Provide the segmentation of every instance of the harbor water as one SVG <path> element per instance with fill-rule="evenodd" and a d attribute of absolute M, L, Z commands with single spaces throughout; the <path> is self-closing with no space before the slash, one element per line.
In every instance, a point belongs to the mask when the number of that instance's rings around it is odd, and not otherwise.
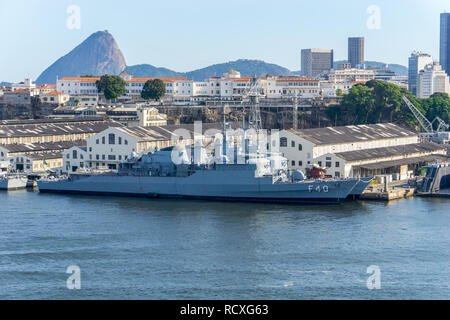
<path fill-rule="evenodd" d="M 95 197 L 43 194 L 28 191 L 0 192 L 0 299 L 450 299 L 450 212 L 448 199 L 413 198 L 386 203 L 358 201 L 329 206 L 307 206 L 137 199 L 133 198 Z M 68 290 L 66 282 L 70 274 L 66 273 L 68 266 L 79 266 L 81 289 Z M 373 273 L 366 273 L 369 266 L 379 268 L 380 289 L 369 289 L 366 282 Z"/>

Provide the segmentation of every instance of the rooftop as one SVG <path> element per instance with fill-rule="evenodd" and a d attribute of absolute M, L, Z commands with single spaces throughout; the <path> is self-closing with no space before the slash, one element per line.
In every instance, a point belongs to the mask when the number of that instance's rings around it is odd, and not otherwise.
<path fill-rule="evenodd" d="M 5 93 L 11 94 L 25 93 L 29 93 L 31 92 L 27 89 L 16 89 L 18 90 L 7 92 L 4 93 L 7 94 Z"/>
<path fill-rule="evenodd" d="M 76 118 L 74 119 L 63 119 L 39 121 L 19 122 L 16 124 L 4 124 L 0 121 L 0 138 L 22 137 L 37 136 L 44 136 L 63 135 L 87 133 L 98 133 L 110 127 L 122 126 L 119 123 L 101 118 L 90 118 L 88 121 Z"/>
<path fill-rule="evenodd" d="M 67 122 L 76 123 L 74 122 L 79 123 L 96 121 L 100 122 L 106 120 L 101 118 L 95 117 L 80 117 L 78 118 L 69 120 L 65 119 L 36 119 L 14 120 L 1 120 L 0 123 L 0 128 L 3 126 L 29 125 L 43 124 L 54 123 L 52 124 L 59 123 L 69 123 Z"/>
<path fill-rule="evenodd" d="M 56 91 L 52 91 L 44 94 L 45 95 L 64 95 L 64 94 L 60 92 L 55 90 Z"/>
<path fill-rule="evenodd" d="M 404 159 L 389 161 L 380 162 L 362 165 L 360 166 L 359 167 L 371 170 L 378 169 L 383 169 L 391 167 L 417 163 L 424 162 L 433 162 L 436 160 L 444 161 L 448 160 L 448 157 L 438 154 L 434 154 L 432 155 L 422 156 L 420 157 L 416 157 Z"/>
<path fill-rule="evenodd" d="M 62 152 L 49 152 L 47 153 L 35 153 L 28 155 L 25 156 L 29 158 L 30 158 L 33 160 L 40 160 L 57 159 L 62 158 Z"/>
<path fill-rule="evenodd" d="M 159 79 L 165 82 L 170 82 L 178 80 L 179 81 L 184 81 L 189 79 L 182 77 L 132 77 L 131 80 L 124 80 L 128 83 L 145 82 L 149 80 Z M 70 80 L 72 81 L 89 82 L 95 82 L 101 78 L 97 77 L 65 77 L 60 79 L 62 81 L 66 81 Z"/>
<path fill-rule="evenodd" d="M 25 153 L 32 152 L 55 151 L 59 151 L 64 150 L 70 148 L 74 146 L 81 146 L 86 145 L 86 140 L 79 140 L 75 141 L 67 141 L 51 143 L 32 143 L 16 144 L 12 144 L 0 145 L 0 147 L 4 148 L 11 153 Z"/>
<path fill-rule="evenodd" d="M 183 124 L 179 125 L 153 126 L 141 127 L 143 126 L 131 127 L 118 127 L 117 129 L 136 138 L 139 142 L 150 141 L 167 140 L 171 139 L 176 130 L 183 129 L 188 131 L 191 137 L 195 136 L 194 135 L 194 124 Z M 203 133 L 207 130 L 215 129 L 221 131 L 223 126 L 223 123 L 202 123 L 202 129 Z"/>
<path fill-rule="evenodd" d="M 332 127 L 297 130 L 291 129 L 288 131 L 309 141 L 317 145 L 324 145 L 348 143 L 374 140 L 389 139 L 399 137 L 417 136 L 417 134 L 392 123 L 384 123 L 382 124 L 374 124 L 351 126 Z"/>
<path fill-rule="evenodd" d="M 336 153 L 335 155 L 345 160 L 350 161 L 357 161 L 390 157 L 388 156 L 406 155 L 404 156 L 411 155 L 422 153 L 427 153 L 441 151 L 445 151 L 445 146 L 432 143 L 419 143 L 415 144 L 411 144 L 389 147 L 370 149 L 366 149 L 362 150 L 345 152 L 341 153 Z"/>

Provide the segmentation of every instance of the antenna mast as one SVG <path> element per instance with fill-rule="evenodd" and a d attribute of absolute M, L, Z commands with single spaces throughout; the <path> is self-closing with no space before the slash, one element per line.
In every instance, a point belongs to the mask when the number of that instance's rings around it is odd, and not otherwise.
<path fill-rule="evenodd" d="M 261 80 L 255 76 L 251 80 L 248 91 L 244 94 L 249 98 L 250 108 L 250 113 L 248 119 L 249 128 L 253 129 L 257 132 L 262 129 L 261 112 L 260 114 L 259 98 L 261 94 L 261 90 L 262 88 L 261 84 Z"/>

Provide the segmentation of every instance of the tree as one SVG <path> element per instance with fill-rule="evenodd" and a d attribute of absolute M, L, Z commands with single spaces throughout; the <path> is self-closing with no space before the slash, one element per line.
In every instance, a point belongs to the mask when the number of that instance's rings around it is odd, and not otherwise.
<path fill-rule="evenodd" d="M 338 88 L 337 90 L 336 88 L 336 96 L 342 96 L 343 94 L 343 93 L 342 89 Z"/>
<path fill-rule="evenodd" d="M 341 104 L 336 107 L 328 108 L 326 112 L 331 121 L 337 120 L 344 124 L 361 124 L 366 123 L 370 120 L 371 111 L 374 105 L 374 97 L 371 89 L 363 85 L 354 85 L 349 91 L 349 93 L 344 95 Z"/>
<path fill-rule="evenodd" d="M 159 79 L 155 79 L 151 80 L 148 80 L 145 84 L 143 88 L 141 93 L 141 97 L 144 99 L 152 99 L 158 101 L 165 95 L 166 89 L 165 85 L 163 81 Z"/>
<path fill-rule="evenodd" d="M 437 116 L 443 120 L 447 123 L 450 123 L 450 96 L 446 93 L 435 93 L 428 98 L 422 100 L 422 107 L 424 111 L 424 114 L 431 123 Z"/>
<path fill-rule="evenodd" d="M 126 81 L 119 76 L 113 75 L 103 75 L 100 79 L 96 81 L 96 85 L 99 92 L 103 92 L 106 99 L 110 100 L 115 99 L 125 94 L 126 90 Z"/>
<path fill-rule="evenodd" d="M 408 91 L 399 87 L 394 84 L 376 80 L 372 80 L 363 85 L 356 85 L 351 88 L 348 93 L 344 95 L 342 101 L 339 106 L 328 108 L 326 113 L 330 120 L 343 125 L 347 125 L 370 124 L 384 122 L 396 122 L 405 126 L 413 128 L 418 126 L 416 119 L 402 100 L 404 95 L 422 111 L 421 103 Z"/>

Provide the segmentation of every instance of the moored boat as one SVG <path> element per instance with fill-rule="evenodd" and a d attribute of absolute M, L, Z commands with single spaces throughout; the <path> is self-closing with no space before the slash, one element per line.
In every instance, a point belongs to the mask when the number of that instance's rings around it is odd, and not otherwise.
<path fill-rule="evenodd" d="M 25 189 L 27 185 L 28 180 L 26 176 L 25 175 L 7 174 L 5 175 L 0 176 L 0 190 L 14 190 Z"/>
<path fill-rule="evenodd" d="M 145 154 L 138 158 L 122 163 L 118 172 L 95 175 L 79 175 L 75 174 L 65 179 L 50 180 L 42 179 L 37 182 L 40 192 L 104 195 L 137 196 L 155 198 L 174 198 L 208 200 L 231 201 L 322 204 L 333 204 L 342 202 L 358 184 L 359 179 L 297 180 L 287 173 L 287 160 L 279 156 L 267 156 L 247 159 L 244 164 L 231 163 L 191 164 L 189 155 L 185 154 L 183 163 L 174 164 L 172 151 L 179 155 L 183 153 L 171 147 L 156 152 Z"/>

